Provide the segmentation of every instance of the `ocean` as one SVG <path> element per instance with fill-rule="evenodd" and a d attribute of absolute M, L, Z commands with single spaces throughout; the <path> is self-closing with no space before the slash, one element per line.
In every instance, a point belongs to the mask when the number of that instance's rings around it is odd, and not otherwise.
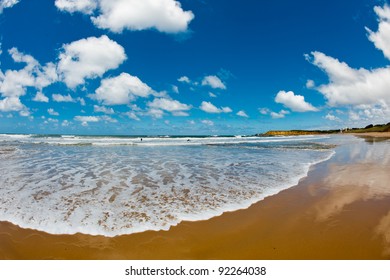
<path fill-rule="evenodd" d="M 182 221 L 205 220 L 229 211 L 244 209 L 268 196 L 297 184 L 300 179 L 306 176 L 312 165 L 331 158 L 335 151 L 334 137 L 324 136 L 277 137 L 215 136 L 194 137 L 190 136 L 164 136 L 158 137 L 136 136 L 24 135 L 0 134 L 0 221 L 7 221 L 25 228 L 30 228 L 54 234 L 69 234 L 80 233 L 92 235 L 115 236 L 151 230 L 166 230 Z"/>

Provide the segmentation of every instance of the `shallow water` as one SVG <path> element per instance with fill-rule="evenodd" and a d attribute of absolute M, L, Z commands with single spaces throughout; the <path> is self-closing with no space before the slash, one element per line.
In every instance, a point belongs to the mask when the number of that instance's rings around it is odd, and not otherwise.
<path fill-rule="evenodd" d="M 111 236 L 153 230 L 166 230 L 184 220 L 203 220 L 230 211 L 246 208 L 265 197 L 296 184 L 298 180 L 306 175 L 311 165 L 330 158 L 334 152 L 334 145 L 341 141 L 324 136 L 277 137 L 142 137 L 107 137 L 16 135 L 0 135 L 0 220 L 9 221 L 20 226 L 58 234 L 70 234 L 78 232 L 87 234 Z"/>

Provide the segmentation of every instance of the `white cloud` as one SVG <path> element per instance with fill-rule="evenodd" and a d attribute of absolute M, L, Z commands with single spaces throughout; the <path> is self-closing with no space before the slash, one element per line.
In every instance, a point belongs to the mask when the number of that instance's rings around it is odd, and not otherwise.
<path fill-rule="evenodd" d="M 50 114 L 49 115 L 55 116 L 59 116 L 59 113 L 54 110 L 53 108 L 50 108 L 46 111 Z"/>
<path fill-rule="evenodd" d="M 15 62 L 22 63 L 26 63 L 28 69 L 31 69 L 39 65 L 38 61 L 34 59 L 31 55 L 27 55 L 23 53 L 19 52 L 17 48 L 10 48 L 8 52 L 11 56 L 14 61 Z"/>
<path fill-rule="evenodd" d="M 308 89 L 311 89 L 315 87 L 315 82 L 314 81 L 309 79 L 308 81 L 307 79 L 306 86 Z"/>
<path fill-rule="evenodd" d="M 77 98 L 77 101 L 79 101 L 81 106 L 85 106 L 86 104 L 85 100 L 83 99 L 85 98 L 79 98 L 81 97 Z"/>
<path fill-rule="evenodd" d="M 44 67 L 40 66 L 39 70 L 37 71 L 36 72 L 35 85 L 34 85 L 37 89 L 41 90 L 46 87 L 58 81 L 59 77 L 58 77 L 56 65 L 50 62 L 51 63 L 47 63 Z"/>
<path fill-rule="evenodd" d="M 99 118 L 107 123 L 115 123 L 119 122 L 115 119 L 109 116 L 105 115 Z"/>
<path fill-rule="evenodd" d="M 179 102 L 179 101 L 166 98 L 155 98 L 152 102 L 148 102 L 148 105 L 151 109 L 158 110 L 166 111 L 171 113 L 175 116 L 188 116 L 188 113 L 184 111 L 189 111 L 191 108 L 191 106 Z M 152 115 L 157 116 L 162 116 L 159 111 L 155 111 Z"/>
<path fill-rule="evenodd" d="M 279 113 L 275 112 L 270 112 L 270 116 L 274 119 L 278 119 L 286 117 L 284 116 L 290 113 L 289 112 L 285 110 L 281 110 Z"/>
<path fill-rule="evenodd" d="M 74 119 L 76 121 L 78 121 L 82 123 L 82 126 L 88 126 L 88 123 L 93 122 L 99 122 L 100 120 L 100 118 L 95 116 L 75 116 Z"/>
<path fill-rule="evenodd" d="M 26 69 L 22 69 L 17 71 L 15 70 L 7 70 L 2 77 L 0 75 L 0 93 L 5 97 L 18 97 L 22 96 L 26 94 L 26 87 L 33 87 L 35 82 L 34 78 L 31 72 Z"/>
<path fill-rule="evenodd" d="M 315 111 L 319 111 L 315 107 L 305 101 L 303 96 L 299 95 L 295 95 L 294 92 L 290 91 L 286 92 L 287 91 L 280 91 L 275 98 L 275 102 L 282 104 L 286 107 L 290 109 L 295 112 L 302 112 Z"/>
<path fill-rule="evenodd" d="M 390 104 L 390 96 L 389 92 L 390 84 L 390 67 L 367 70 L 362 68 L 358 69 L 354 69 L 350 67 L 345 63 L 319 52 L 312 52 L 311 63 L 324 71 L 329 76 L 329 83 L 317 87 L 316 89 L 324 95 L 327 100 L 328 105 L 333 107 L 349 105 L 353 106 L 364 105 L 374 105 L 381 101 Z"/>
<path fill-rule="evenodd" d="M 106 114 L 113 114 L 115 113 L 113 109 L 111 108 L 110 108 L 103 106 L 94 105 L 94 112 L 100 112 Z"/>
<path fill-rule="evenodd" d="M 249 117 L 246 113 L 246 112 L 242 110 L 238 112 L 237 111 L 237 115 L 242 117 L 249 118 Z"/>
<path fill-rule="evenodd" d="M 153 118 L 157 118 L 158 119 L 163 117 L 164 115 L 164 111 L 160 109 L 152 108 L 151 107 L 147 113 L 149 115 L 153 117 Z"/>
<path fill-rule="evenodd" d="M 1 100 L 0 101 L 0 111 L 4 112 L 19 111 L 26 110 L 26 107 L 23 105 L 18 97 L 7 97 Z"/>
<path fill-rule="evenodd" d="M 179 93 L 179 90 L 178 86 L 174 85 L 172 85 L 172 91 L 175 93 Z"/>
<path fill-rule="evenodd" d="M 179 78 L 178 81 L 184 83 L 189 83 L 187 84 L 191 83 L 191 81 L 187 76 L 183 76 Z"/>
<path fill-rule="evenodd" d="M 37 92 L 34 98 L 33 97 L 33 101 L 40 102 L 48 103 L 49 102 L 49 98 L 46 96 L 41 92 Z"/>
<path fill-rule="evenodd" d="M 52 97 L 53 101 L 58 102 L 75 102 L 75 101 L 70 94 L 66 95 L 57 94 L 53 94 Z"/>
<path fill-rule="evenodd" d="M 14 62 L 27 64 L 22 69 L 16 70 L 8 70 L 4 73 L 0 72 L 0 92 L 2 97 L 13 97 L 18 98 L 25 95 L 28 87 L 33 87 L 40 91 L 45 87 L 56 81 L 57 77 L 54 64 L 49 63 L 42 67 L 39 62 L 30 55 L 27 55 L 20 52 L 15 48 L 8 49 L 8 52 Z M 19 103 L 21 99 L 12 99 L 14 100 L 18 100 Z M 11 102 L 15 105 L 17 103 Z"/>
<path fill-rule="evenodd" d="M 267 115 L 270 114 L 271 111 L 267 108 L 259 108 L 259 112 L 263 115 Z"/>
<path fill-rule="evenodd" d="M 12 7 L 18 3 L 19 3 L 19 0 L 0 0 L 0 14 L 4 11 L 2 10 L 6 8 L 10 8 Z"/>
<path fill-rule="evenodd" d="M 64 120 L 61 125 L 65 127 L 67 127 L 72 123 L 67 120 Z"/>
<path fill-rule="evenodd" d="M 25 109 L 20 111 L 19 110 L 19 115 L 23 117 L 30 117 L 30 120 L 34 119 L 33 118 L 33 117 L 29 115 L 31 114 L 29 110 L 25 107 Z"/>
<path fill-rule="evenodd" d="M 349 119 L 352 121 L 359 121 L 360 119 L 360 118 L 359 114 L 353 111 L 350 111 L 349 114 Z"/>
<path fill-rule="evenodd" d="M 201 123 L 202 123 L 209 126 L 214 126 L 214 122 L 209 120 L 202 120 Z"/>
<path fill-rule="evenodd" d="M 155 29 L 161 32 L 170 33 L 177 33 L 187 31 L 188 25 L 194 17 L 193 13 L 190 11 L 184 11 L 181 7 L 180 2 L 173 0 L 119 0 L 115 1 L 109 0 L 99 0 L 100 15 L 91 18 L 94 24 L 98 27 L 104 29 L 108 29 L 113 32 L 120 33 L 125 29 L 132 30 L 136 30 Z"/>
<path fill-rule="evenodd" d="M 340 119 L 336 116 L 330 113 L 328 113 L 325 117 L 325 119 L 332 121 L 340 121 Z"/>
<path fill-rule="evenodd" d="M 232 109 L 228 107 L 217 108 L 217 107 L 210 102 L 203 101 L 201 104 L 201 106 L 199 108 L 203 111 L 209 113 L 217 113 L 215 114 L 224 113 L 231 113 L 232 111 Z"/>
<path fill-rule="evenodd" d="M 211 76 L 208 76 L 204 77 L 201 84 L 204 86 L 209 86 L 215 89 L 226 89 L 226 85 L 223 83 L 219 77 L 210 75 Z"/>
<path fill-rule="evenodd" d="M 73 88 L 84 83 L 86 78 L 93 78 L 100 77 L 109 70 L 117 68 L 126 58 L 124 48 L 114 41 L 104 35 L 98 38 L 96 37 L 91 37 L 72 42 L 72 43 L 63 45 L 62 51 L 59 56 L 58 71 L 62 79 L 68 87 Z"/>
<path fill-rule="evenodd" d="M 363 68 L 356 69 L 351 67 L 346 63 L 317 51 L 305 56 L 307 60 L 325 72 L 330 82 L 315 87 L 316 90 L 323 94 L 327 101 L 327 104 L 332 107 L 346 107 L 350 110 L 349 115 L 349 120 L 354 122 L 361 121 L 380 122 L 387 121 L 390 117 L 390 67 L 386 67 L 367 70 Z M 377 49 L 381 50 L 384 54 L 386 58 L 390 59 L 390 7 L 386 5 L 382 7 L 375 7 L 375 13 L 377 14 L 379 23 L 378 31 L 374 32 L 366 28 L 369 40 L 374 43 Z"/>
<path fill-rule="evenodd" d="M 217 95 L 211 92 L 209 92 L 209 96 L 212 98 L 216 98 L 217 96 Z"/>
<path fill-rule="evenodd" d="M 86 14 L 92 14 L 97 7 L 97 1 L 95 0 L 55 0 L 55 5 L 59 10 L 69 12 L 69 13 L 80 12 Z"/>
<path fill-rule="evenodd" d="M 130 111 L 123 114 L 125 115 L 131 119 L 138 121 L 140 121 L 140 119 L 135 112 Z"/>
<path fill-rule="evenodd" d="M 100 86 L 91 97 L 107 105 L 121 105 L 128 104 L 132 101 L 139 97 L 147 97 L 155 92 L 146 84 L 141 81 L 138 77 L 132 76 L 127 73 L 121 73 L 119 76 L 111 78 L 103 79 Z"/>
<path fill-rule="evenodd" d="M 383 7 L 375 6 L 374 10 L 377 15 L 379 19 L 379 23 L 378 30 L 377 32 L 374 32 L 367 28 L 365 29 L 368 31 L 369 35 L 368 37 L 371 42 L 373 42 L 376 48 L 382 51 L 386 58 L 390 59 L 390 7 L 386 5 Z"/>
<path fill-rule="evenodd" d="M 222 107 L 221 110 L 223 113 L 231 113 L 232 111 L 233 110 L 229 107 Z"/>
<path fill-rule="evenodd" d="M 55 3 L 58 9 L 72 13 L 79 12 L 90 15 L 92 21 L 98 28 L 107 29 L 116 33 L 120 33 L 124 30 L 138 30 L 155 29 L 161 32 L 170 33 L 174 33 L 187 32 L 189 23 L 194 19 L 194 14 L 190 11 L 184 11 L 181 6 L 180 2 L 173 0 L 83 0 L 56 0 Z"/>

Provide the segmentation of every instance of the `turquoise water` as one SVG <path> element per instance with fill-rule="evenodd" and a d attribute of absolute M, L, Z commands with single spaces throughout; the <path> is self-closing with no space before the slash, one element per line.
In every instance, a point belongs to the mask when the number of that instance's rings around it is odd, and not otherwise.
<path fill-rule="evenodd" d="M 8 135 L 3 134 L 0 138 L 0 220 L 8 221 L 26 228 L 31 228 L 56 234 L 72 234 L 77 232 L 94 235 L 113 236 L 151 230 L 166 230 L 184 220 L 191 221 L 208 219 L 226 212 L 245 208 L 269 195 L 274 194 L 295 184 L 306 175 L 311 165 L 329 159 L 334 153 L 333 139 L 325 136 L 278 137 L 145 137 L 83 136 Z"/>

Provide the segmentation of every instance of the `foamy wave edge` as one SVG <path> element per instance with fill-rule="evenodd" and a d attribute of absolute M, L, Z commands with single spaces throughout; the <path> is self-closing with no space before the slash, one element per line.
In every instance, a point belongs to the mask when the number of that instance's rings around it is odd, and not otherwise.
<path fill-rule="evenodd" d="M 192 222 L 209 220 L 209 219 L 220 216 L 225 213 L 247 209 L 254 204 L 263 200 L 267 197 L 275 195 L 282 191 L 298 185 L 300 180 L 307 177 L 310 170 L 314 166 L 331 159 L 337 152 L 333 150 L 329 155 L 323 159 L 306 164 L 305 171 L 301 175 L 291 178 L 289 182 L 273 188 L 266 191 L 257 197 L 250 200 L 243 201 L 242 203 L 232 204 L 227 205 L 222 209 L 212 210 L 198 214 L 185 215 L 185 214 L 178 215 L 178 222 L 173 222 L 164 227 L 140 226 L 136 228 L 123 230 L 119 230 L 115 233 L 98 230 L 92 226 L 73 226 L 72 229 L 54 228 L 56 227 L 51 228 L 36 226 L 36 227 L 29 225 L 23 221 L 14 217 L 8 217 L 4 213 L 0 219 L 1 222 L 9 222 L 23 229 L 35 230 L 54 235 L 71 235 L 80 234 L 94 236 L 100 236 L 112 238 L 113 237 L 127 235 L 149 231 L 169 231 L 171 227 L 174 227 L 183 222 Z"/>

